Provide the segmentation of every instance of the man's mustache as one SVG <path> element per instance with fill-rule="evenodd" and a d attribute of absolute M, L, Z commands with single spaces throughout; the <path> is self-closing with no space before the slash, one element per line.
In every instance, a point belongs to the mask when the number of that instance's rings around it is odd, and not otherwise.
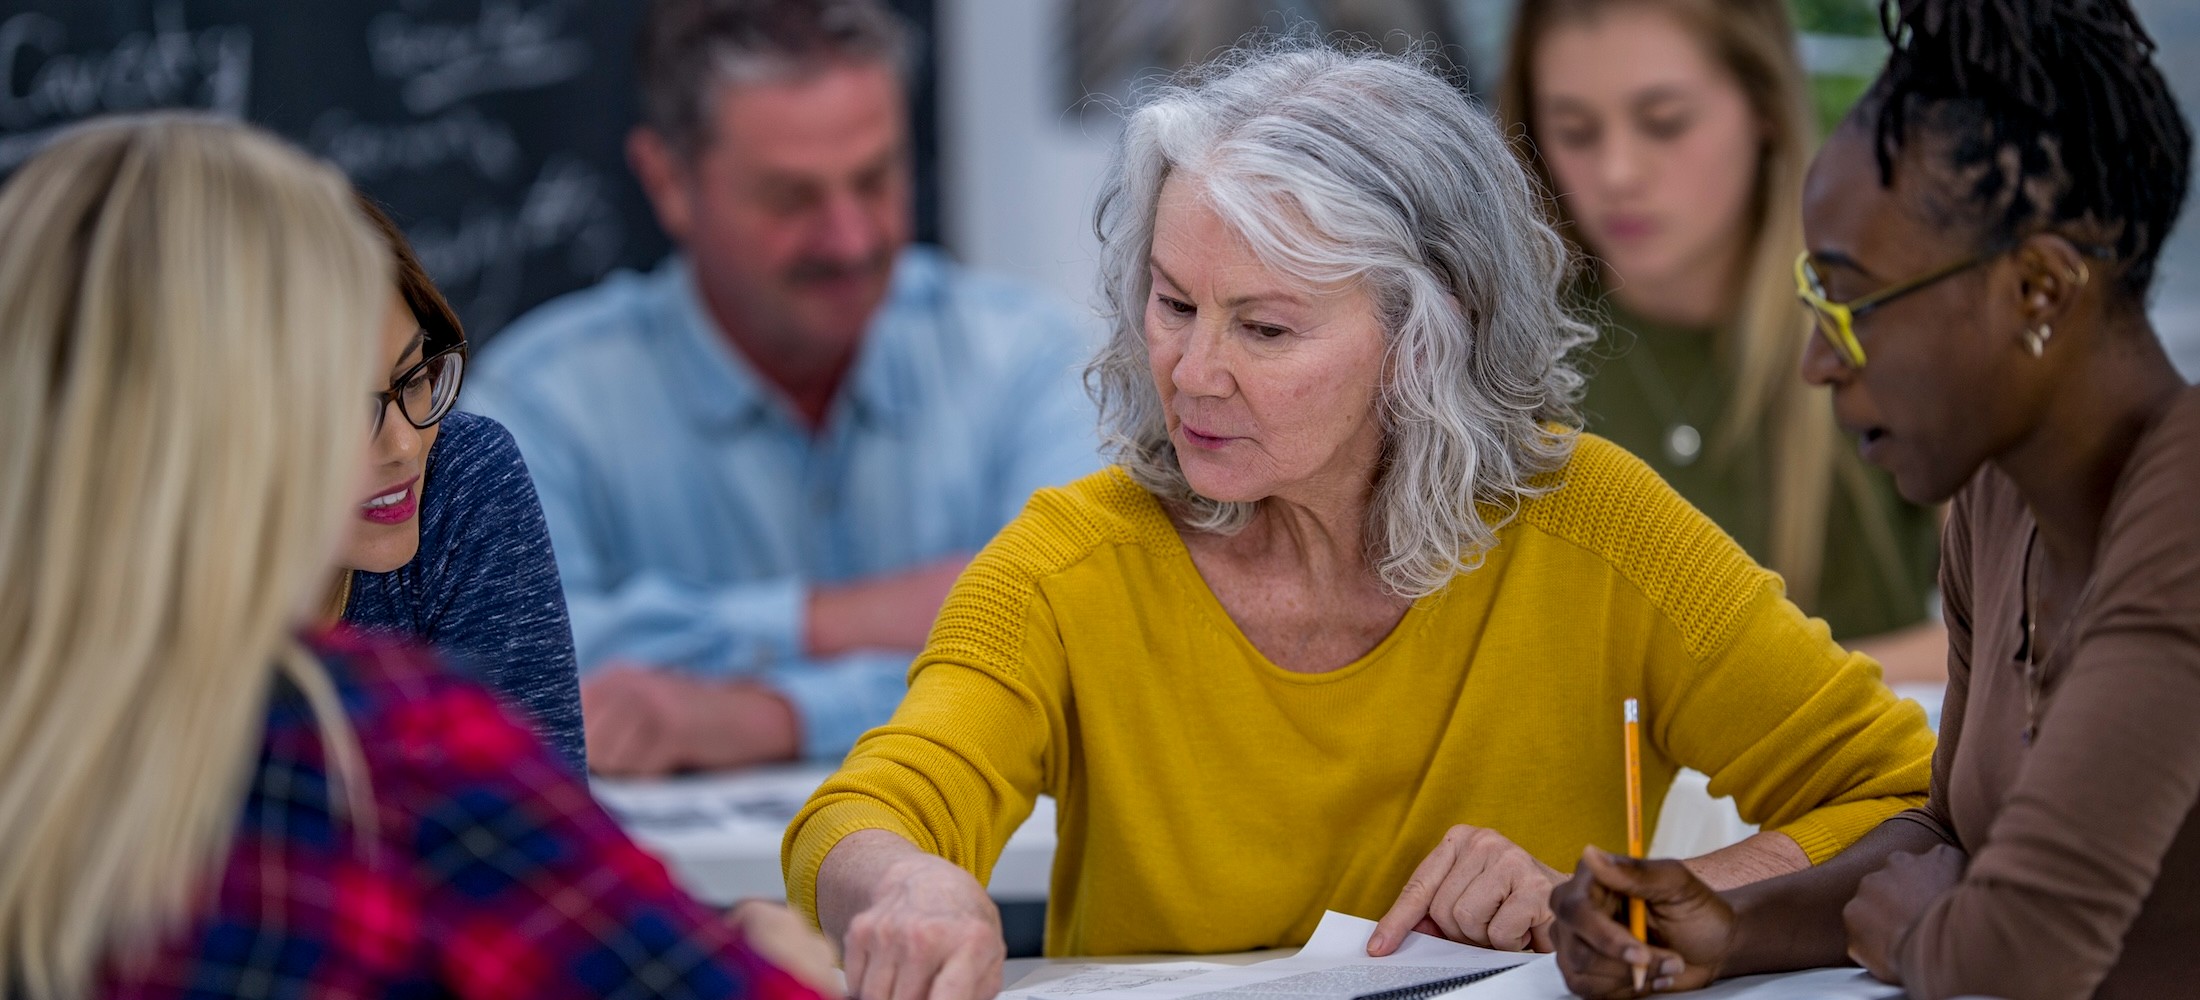
<path fill-rule="evenodd" d="M 853 261 L 810 259 L 798 261 L 787 269 L 786 278 L 789 283 L 796 284 L 829 283 L 877 277 L 890 269 L 894 256 L 891 252 L 883 252 Z"/>

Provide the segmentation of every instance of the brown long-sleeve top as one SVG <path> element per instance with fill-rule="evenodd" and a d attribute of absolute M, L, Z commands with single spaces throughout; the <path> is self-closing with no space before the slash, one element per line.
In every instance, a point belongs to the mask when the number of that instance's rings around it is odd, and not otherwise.
<path fill-rule="evenodd" d="M 2013 998 L 2150 998 L 2200 995 L 2200 656 L 2200 388 L 2191 388 L 2145 432 L 2117 485 L 2100 534 L 2093 573 L 2060 641 L 2045 644 L 2037 733 L 2026 747 L 2027 685 L 2021 656 L 2025 552 L 2035 521 L 2011 481 L 1989 467 L 1958 495 L 1943 541 L 1943 588 L 1950 642 L 1949 683 L 1928 806 L 1900 816 L 1923 823 L 1971 855 L 1963 880 L 1924 913 L 1901 949 L 1903 984 L 1915 998 L 1976 994 Z"/>

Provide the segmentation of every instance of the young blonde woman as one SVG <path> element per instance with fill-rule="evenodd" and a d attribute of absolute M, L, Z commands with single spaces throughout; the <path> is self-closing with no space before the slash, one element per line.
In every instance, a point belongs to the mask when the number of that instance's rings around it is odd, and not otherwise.
<path fill-rule="evenodd" d="M 1796 603 L 1827 621 L 1835 637 L 1880 659 L 1891 680 L 1937 680 L 1944 674 L 1942 629 L 1927 621 L 1935 573 L 1936 533 L 1932 512 L 1900 501 L 1884 479 L 1838 448 L 1829 400 L 1793 376 L 1809 321 L 1793 295 L 1792 264 L 1801 247 L 1799 198 L 1814 132 L 1803 76 L 1783 0 L 1551 0 L 1521 5 L 1499 100 L 1506 120 L 1532 141 L 1531 168 L 1555 195 L 1565 231 L 1597 262 L 1581 291 L 1606 318 L 1582 409 L 1588 428 L 1632 450 L 1767 566 L 1782 574 Z"/>
<path fill-rule="evenodd" d="M 699 909 L 591 803 L 586 788 L 481 689 L 446 676 L 418 655 L 343 632 L 300 639 L 295 627 L 320 615 L 344 520 L 363 478 L 377 339 L 392 287 L 388 253 L 356 213 L 344 179 L 246 126 L 164 115 L 99 123 L 62 137 L 19 171 L 0 199 L 0 495 L 0 995 L 33 999 L 204 995 L 697 996 L 811 997 L 750 944 L 816 968 L 812 939 L 790 932 L 785 911 L 747 907 L 730 923 Z"/>

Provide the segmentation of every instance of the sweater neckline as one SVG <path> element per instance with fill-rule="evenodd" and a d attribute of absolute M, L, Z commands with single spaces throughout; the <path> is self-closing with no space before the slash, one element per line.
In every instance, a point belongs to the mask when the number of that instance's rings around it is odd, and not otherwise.
<path fill-rule="evenodd" d="M 1344 682 L 1371 669 L 1392 651 L 1422 631 L 1431 617 L 1430 610 L 1449 590 L 1415 599 L 1398 622 L 1373 648 L 1335 669 L 1312 673 L 1289 670 L 1277 664 L 1254 644 L 1220 601 L 1193 560 L 1175 522 L 1168 515 L 1158 498 L 1141 489 L 1147 498 L 1146 515 L 1153 519 L 1160 557 L 1182 572 L 1171 575 L 1188 591 L 1193 611 L 1226 636 L 1237 647 L 1262 675 L 1287 684 L 1316 685 Z"/>

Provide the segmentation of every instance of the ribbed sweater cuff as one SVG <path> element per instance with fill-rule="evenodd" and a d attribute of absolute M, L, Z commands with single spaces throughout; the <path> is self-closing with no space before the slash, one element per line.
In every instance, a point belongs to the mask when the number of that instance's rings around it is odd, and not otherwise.
<path fill-rule="evenodd" d="M 921 840 L 894 810 L 876 802 L 859 799 L 840 799 L 815 808 L 791 828 L 782 850 L 783 872 L 789 905 L 818 925 L 816 894 L 817 875 L 824 859 L 838 842 L 854 832 L 871 829 L 886 830 L 916 842 Z"/>
<path fill-rule="evenodd" d="M 1801 847 L 1813 866 L 1823 863 L 1847 848 L 1883 821 L 1907 808 L 1922 804 L 1924 796 L 1903 796 L 1852 802 L 1821 808 L 1775 830 L 1790 837 Z"/>

